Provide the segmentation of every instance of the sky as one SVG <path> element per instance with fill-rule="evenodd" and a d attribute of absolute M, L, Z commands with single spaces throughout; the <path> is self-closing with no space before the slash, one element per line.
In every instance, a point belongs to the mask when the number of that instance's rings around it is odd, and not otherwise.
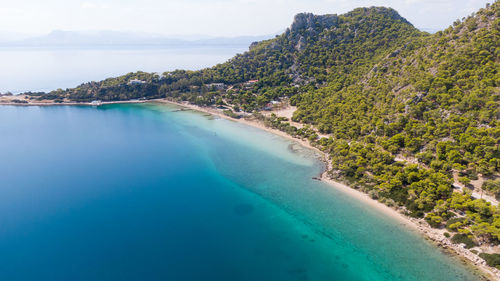
<path fill-rule="evenodd" d="M 106 30 L 132 32 L 144 32 L 168 35 L 204 35 L 229 37 L 233 36 L 274 34 L 284 30 L 291 24 L 294 15 L 301 12 L 311 12 L 317 14 L 342 14 L 357 7 L 380 6 L 392 7 L 417 27 L 433 30 L 440 30 L 446 28 L 455 20 L 466 16 L 494 0 L 321 0 L 43 0 L 0 0 L 0 33 L 45 34 L 55 30 L 79 31 L 98 30 Z"/>

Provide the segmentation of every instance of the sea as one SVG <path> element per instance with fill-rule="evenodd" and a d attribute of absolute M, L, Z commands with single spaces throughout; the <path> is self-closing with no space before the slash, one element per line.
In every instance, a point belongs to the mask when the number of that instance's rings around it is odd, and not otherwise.
<path fill-rule="evenodd" d="M 396 281 L 454 281 L 479 280 L 477 276 L 456 258 L 445 253 L 393 218 L 337 189 L 314 179 L 324 168 L 317 153 L 287 139 L 243 124 L 170 105 L 148 103 L 95 106 L 0 106 L 0 281 L 110 280 L 235 281 L 327 281 Z M 92 57 L 88 52 L 89 67 L 77 70 L 64 64 L 86 58 L 70 56 L 40 76 L 48 78 L 48 83 L 3 81 L 0 90 L 47 89 L 74 85 L 81 73 L 82 82 L 91 79 L 93 62 L 102 67 L 102 76 L 130 68 L 106 66 L 104 53 L 98 54 L 104 61 Z M 206 54 L 198 50 L 200 57 L 174 52 L 180 58 L 173 58 L 171 51 L 158 51 L 158 57 L 135 50 L 134 61 L 141 65 L 139 57 L 152 59 L 146 63 L 171 62 L 171 66 L 197 69 L 230 57 L 228 49 Z M 54 77 L 50 74 L 66 73 L 69 79 Z M 19 67 L 11 60 L 8 65 L 15 69 Z M 27 76 L 35 70 L 26 69 Z M 145 71 L 160 71 L 152 67 Z"/>
<path fill-rule="evenodd" d="M 48 91 L 75 87 L 85 82 L 98 81 L 136 71 L 156 72 L 161 73 L 178 69 L 187 70 L 196 70 L 212 66 L 226 61 L 238 53 L 242 53 L 248 50 L 248 46 L 236 44 L 230 45 L 196 46 L 162 47 L 163 48 L 147 46 L 139 47 L 134 46 L 82 47 L 4 47 L 0 46 L 0 61 L 3 65 L 0 69 L 0 93 L 10 92 L 16 94 L 31 91 L 31 92 Z"/>

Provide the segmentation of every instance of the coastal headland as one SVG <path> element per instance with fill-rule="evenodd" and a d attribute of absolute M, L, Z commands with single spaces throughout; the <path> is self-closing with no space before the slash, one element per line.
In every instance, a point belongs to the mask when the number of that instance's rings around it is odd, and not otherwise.
<path fill-rule="evenodd" d="M 98 106 L 116 103 L 141 103 L 146 102 L 169 103 L 204 112 L 263 129 L 319 151 L 326 171 L 317 178 L 358 198 L 423 234 L 438 245 L 455 253 L 480 270 L 491 280 L 500 280 L 500 211 L 498 203 L 500 196 L 500 109 L 498 72 L 500 61 L 498 54 L 500 2 L 496 1 L 468 17 L 454 22 L 447 28 L 433 34 L 420 31 L 393 9 L 382 7 L 359 8 L 341 15 L 317 15 L 306 13 L 296 15 L 292 24 L 284 33 L 272 39 L 252 43 L 249 50 L 213 67 L 195 71 L 179 70 L 156 73 L 137 72 L 103 80 L 84 83 L 76 87 L 48 92 L 29 92 L 18 95 L 6 94 L 0 96 L 0 104 L 26 106 L 70 105 L 75 106 Z"/>

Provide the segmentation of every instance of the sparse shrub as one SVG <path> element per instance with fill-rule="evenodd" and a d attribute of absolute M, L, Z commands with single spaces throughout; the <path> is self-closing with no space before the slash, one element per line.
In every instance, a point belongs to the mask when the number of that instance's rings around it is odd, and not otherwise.
<path fill-rule="evenodd" d="M 477 243 L 473 240 L 467 235 L 465 234 L 460 233 L 454 235 L 451 240 L 453 244 L 465 244 L 465 248 L 469 249 L 470 248 L 477 246 Z"/>
<path fill-rule="evenodd" d="M 500 254 L 496 253 L 492 254 L 482 253 L 478 256 L 485 260 L 488 265 L 492 267 L 497 267 L 495 268 L 500 269 Z"/>

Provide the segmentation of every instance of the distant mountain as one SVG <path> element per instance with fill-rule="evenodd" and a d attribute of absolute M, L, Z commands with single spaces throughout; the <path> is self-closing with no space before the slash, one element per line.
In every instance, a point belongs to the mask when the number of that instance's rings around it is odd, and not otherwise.
<path fill-rule="evenodd" d="M 98 47 L 121 46 L 196 46 L 201 45 L 205 46 L 232 45 L 241 45 L 246 46 L 256 41 L 272 38 L 272 35 L 264 36 L 217 37 L 201 36 L 194 36 L 190 38 L 185 36 L 183 38 L 171 37 L 151 33 L 129 32 L 105 31 L 66 31 L 56 30 L 46 35 L 34 37 L 8 37 L 7 35 L 3 41 L 0 35 L 0 46 L 17 47 Z"/>

